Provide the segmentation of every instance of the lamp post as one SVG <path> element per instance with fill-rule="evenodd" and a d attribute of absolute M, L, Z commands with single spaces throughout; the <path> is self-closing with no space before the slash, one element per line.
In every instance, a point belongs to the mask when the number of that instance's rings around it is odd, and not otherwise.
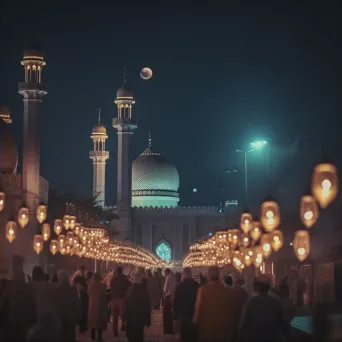
<path fill-rule="evenodd" d="M 243 150 L 237 149 L 236 152 L 245 154 L 244 155 L 244 160 L 245 178 L 245 196 L 246 202 L 247 204 L 248 198 L 248 181 L 247 162 L 247 154 L 256 150 L 264 147 L 267 143 L 267 141 L 256 141 L 251 143 L 250 142 L 251 149 L 247 149 Z"/>

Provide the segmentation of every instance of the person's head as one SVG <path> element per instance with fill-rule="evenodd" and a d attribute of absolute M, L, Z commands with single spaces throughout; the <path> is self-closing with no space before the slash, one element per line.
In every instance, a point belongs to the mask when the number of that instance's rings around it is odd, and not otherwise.
<path fill-rule="evenodd" d="M 167 276 L 171 274 L 171 270 L 168 268 L 166 268 L 164 272 L 165 274 L 165 276 Z"/>
<path fill-rule="evenodd" d="M 89 271 L 88 271 L 86 276 L 87 280 L 88 280 L 92 279 L 93 275 L 93 272 Z"/>
<path fill-rule="evenodd" d="M 278 292 L 281 297 L 285 298 L 289 298 L 290 294 L 290 290 L 288 285 L 284 283 L 280 283 L 278 286 Z"/>
<path fill-rule="evenodd" d="M 215 281 L 219 281 L 220 279 L 220 271 L 219 267 L 215 266 L 210 266 L 208 270 L 208 280 L 212 282 Z"/>
<path fill-rule="evenodd" d="M 83 276 L 76 276 L 73 280 L 73 284 L 76 285 L 76 284 L 84 286 L 85 281 Z"/>
<path fill-rule="evenodd" d="M 191 268 L 186 267 L 185 269 L 184 267 L 182 274 L 182 278 L 181 280 L 183 281 L 187 279 L 191 279 L 192 277 L 192 273 Z"/>
<path fill-rule="evenodd" d="M 233 279 L 231 275 L 226 276 L 224 277 L 224 281 L 227 286 L 232 286 L 233 284 Z"/>
<path fill-rule="evenodd" d="M 263 294 L 267 294 L 271 287 L 271 281 L 269 277 L 265 274 L 261 274 L 255 278 L 254 285 L 254 290 L 258 293 Z"/>
<path fill-rule="evenodd" d="M 95 272 L 93 275 L 92 280 L 97 283 L 101 282 L 101 274 L 99 272 Z"/>
<path fill-rule="evenodd" d="M 147 277 L 152 277 L 152 272 L 149 268 L 146 272 Z"/>
<path fill-rule="evenodd" d="M 109 268 L 108 270 L 108 274 L 114 273 L 113 272 L 112 268 Z"/>
<path fill-rule="evenodd" d="M 143 282 L 143 278 L 142 274 L 138 272 L 138 273 L 135 274 L 133 278 L 133 284 L 142 284 Z"/>
<path fill-rule="evenodd" d="M 162 274 L 162 269 L 160 268 L 158 268 L 157 271 L 158 274 Z"/>
<path fill-rule="evenodd" d="M 241 276 L 239 276 L 236 281 L 236 284 L 240 286 L 244 286 L 245 284 L 245 278 Z"/>
<path fill-rule="evenodd" d="M 40 282 L 44 282 L 45 278 L 44 272 L 42 268 L 39 266 L 34 266 L 32 273 L 32 280 L 35 281 Z"/>
<path fill-rule="evenodd" d="M 79 271 L 84 272 L 85 272 L 85 266 L 84 265 L 80 265 L 79 267 Z"/>
<path fill-rule="evenodd" d="M 62 269 L 57 272 L 58 282 L 62 284 L 69 284 L 69 276 L 66 270 Z"/>
<path fill-rule="evenodd" d="M 115 274 L 118 275 L 122 275 L 123 271 L 123 268 L 121 266 L 117 266 L 115 269 Z"/>

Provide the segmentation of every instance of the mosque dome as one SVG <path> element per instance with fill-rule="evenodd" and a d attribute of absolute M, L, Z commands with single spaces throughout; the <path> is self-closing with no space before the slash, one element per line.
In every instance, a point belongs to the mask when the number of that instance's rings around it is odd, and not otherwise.
<path fill-rule="evenodd" d="M 127 84 L 120 87 L 117 92 L 117 98 L 133 98 L 133 91 L 128 88 Z"/>
<path fill-rule="evenodd" d="M 16 173 L 18 161 L 18 150 L 12 135 L 9 130 L 7 125 L 4 120 L 0 119 L 0 173 L 7 173 L 12 174 Z"/>
<path fill-rule="evenodd" d="M 92 134 L 101 135 L 105 135 L 107 134 L 105 126 L 101 124 L 97 124 L 97 125 L 93 127 L 92 132 Z"/>
<path fill-rule="evenodd" d="M 154 151 L 150 145 L 137 159 L 133 161 L 132 170 L 132 207 L 174 207 L 178 206 L 179 197 L 178 193 L 179 183 L 179 175 L 175 166 L 167 161 L 167 159 L 161 154 Z"/>
<path fill-rule="evenodd" d="M 39 59 L 43 59 L 43 52 L 41 47 L 39 44 L 33 43 L 28 48 L 24 50 L 24 59 L 30 57 L 34 57 Z"/>

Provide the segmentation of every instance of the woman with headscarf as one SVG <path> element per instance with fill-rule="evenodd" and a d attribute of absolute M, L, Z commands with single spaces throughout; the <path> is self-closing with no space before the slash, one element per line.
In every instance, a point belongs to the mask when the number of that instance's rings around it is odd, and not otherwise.
<path fill-rule="evenodd" d="M 151 315 L 150 298 L 146 287 L 143 283 L 143 276 L 139 273 L 134 276 L 132 285 L 129 288 L 126 295 L 125 306 L 125 310 L 124 315 L 126 323 L 126 333 L 127 337 L 130 342 L 143 342 L 144 338 L 144 326 L 151 326 Z"/>
<path fill-rule="evenodd" d="M 96 340 L 96 332 L 98 333 L 97 340 L 100 341 L 102 340 L 102 334 L 103 330 L 106 330 L 107 324 L 108 319 L 107 318 L 106 304 L 105 289 L 105 285 L 101 281 L 101 275 L 95 271 L 92 280 L 88 285 L 89 304 L 88 313 L 88 326 L 91 331 L 91 336 L 92 340 Z"/>

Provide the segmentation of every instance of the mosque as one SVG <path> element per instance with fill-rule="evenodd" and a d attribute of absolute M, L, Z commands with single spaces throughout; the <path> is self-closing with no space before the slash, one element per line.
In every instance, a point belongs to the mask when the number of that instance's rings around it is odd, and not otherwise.
<path fill-rule="evenodd" d="M 182 260 L 190 244 L 216 230 L 226 228 L 228 217 L 227 213 L 214 206 L 208 207 L 187 207 L 178 205 L 180 198 L 179 190 L 180 178 L 177 168 L 152 146 L 151 135 L 147 147 L 132 163 L 130 156 L 130 144 L 134 142 L 134 131 L 138 126 L 133 116 L 134 94 L 125 80 L 123 85 L 118 90 L 114 102 L 118 108 L 111 126 L 117 131 L 118 146 L 117 169 L 117 202 L 116 209 L 118 218 L 111 222 L 110 229 L 114 231 L 119 239 L 132 241 L 156 253 L 167 262 Z M 48 203 L 49 184 L 40 174 L 40 150 L 39 119 L 43 98 L 48 92 L 42 76 L 42 70 L 46 64 L 41 50 L 35 47 L 25 50 L 21 63 L 24 69 L 24 81 L 18 84 L 18 92 L 23 96 L 24 110 L 24 134 L 22 154 L 22 174 L 17 174 L 18 156 L 18 148 L 10 132 L 11 116 L 8 107 L 0 107 L 0 190 L 6 193 L 6 207 L 0 215 L 0 224 L 3 228 L 9 218 L 15 219 L 17 211 L 24 203 L 29 208 L 30 216 L 35 216 L 36 209 L 40 202 Z M 38 261 L 32 247 L 33 236 L 37 230 L 35 220 L 30 220 L 29 227 L 22 230 L 16 239 L 10 245 L 2 233 L 0 239 L 0 274 L 11 274 L 18 264 L 33 265 Z M 88 156 L 93 161 L 93 191 L 98 197 L 99 202 L 105 209 L 105 168 L 109 153 L 106 149 L 107 129 L 99 122 L 93 128 L 91 136 L 93 147 Z"/>

